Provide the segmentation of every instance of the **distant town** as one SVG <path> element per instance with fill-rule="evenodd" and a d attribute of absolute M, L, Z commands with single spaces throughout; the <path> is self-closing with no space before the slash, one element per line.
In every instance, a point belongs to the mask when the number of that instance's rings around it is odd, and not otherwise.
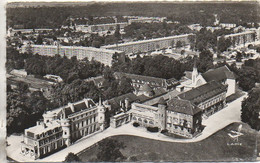
<path fill-rule="evenodd" d="M 44 162 L 54 161 L 59 162 L 83 162 L 188 161 L 255 161 L 259 159 L 260 124 L 260 23 L 257 13 L 258 3 L 237 3 L 142 3 L 138 3 L 88 3 L 84 6 L 75 4 L 71 6 L 67 5 L 41 6 L 26 6 L 27 3 L 11 3 L 7 5 L 7 32 L 6 36 L 7 48 L 6 62 L 7 92 L 7 133 L 6 146 L 8 161 L 29 162 L 39 161 Z M 139 14 L 141 9 L 145 14 Z"/>

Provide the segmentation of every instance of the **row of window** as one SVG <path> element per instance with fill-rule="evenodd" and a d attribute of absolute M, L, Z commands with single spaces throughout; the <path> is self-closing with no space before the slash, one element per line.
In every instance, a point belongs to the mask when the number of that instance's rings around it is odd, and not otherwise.
<path fill-rule="evenodd" d="M 142 122 L 152 124 L 154 124 L 154 121 L 145 119 L 143 121 L 142 118 L 138 118 L 134 116 L 132 119 L 136 121 L 138 120 L 138 121 L 142 123 Z"/>
<path fill-rule="evenodd" d="M 36 138 L 39 139 L 44 138 L 56 133 L 61 131 L 63 129 L 60 127 L 56 127 L 55 129 L 51 130 L 48 131 L 38 135 L 36 135 Z"/>
<path fill-rule="evenodd" d="M 39 141 L 39 145 L 41 146 L 48 143 L 53 141 L 54 140 L 58 139 L 62 137 L 62 133 L 63 132 L 59 133 L 45 139 Z"/>
<path fill-rule="evenodd" d="M 80 137 L 85 136 L 89 134 L 93 133 L 98 129 L 96 125 L 92 125 L 94 126 L 90 126 L 86 128 L 84 128 L 80 130 L 73 133 L 72 134 L 72 138 L 76 139 Z"/>
<path fill-rule="evenodd" d="M 72 121 L 78 120 L 92 115 L 98 112 L 97 111 L 95 108 L 95 110 L 87 112 L 87 113 L 82 114 L 75 117 L 71 118 Z"/>
<path fill-rule="evenodd" d="M 208 108 L 208 107 L 213 105 L 219 102 L 220 101 L 222 101 L 225 97 L 225 95 L 221 95 L 223 94 L 219 95 L 218 96 L 211 99 L 199 105 L 200 108 L 203 109 Z"/>
<path fill-rule="evenodd" d="M 191 129 L 190 128 L 186 128 L 182 126 L 173 125 L 169 123 L 167 123 L 167 127 L 170 128 L 172 128 L 169 130 L 173 129 L 176 130 L 180 131 L 191 132 Z"/>
<path fill-rule="evenodd" d="M 96 122 L 96 119 L 97 115 L 92 117 L 91 117 L 85 120 L 83 120 L 79 122 L 74 122 L 74 126 L 73 124 L 74 128 L 81 128 L 85 126 Z"/>
<path fill-rule="evenodd" d="M 40 150 L 40 155 L 43 155 L 48 153 L 54 150 L 59 148 L 60 147 L 64 145 L 64 144 L 63 140 L 59 140 L 55 142 L 54 142 L 51 144 L 47 146 L 43 147 L 42 147 L 38 150 Z"/>

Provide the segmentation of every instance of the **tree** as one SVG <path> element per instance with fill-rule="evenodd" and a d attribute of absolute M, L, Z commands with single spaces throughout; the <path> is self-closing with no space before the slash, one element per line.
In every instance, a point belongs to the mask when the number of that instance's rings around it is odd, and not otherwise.
<path fill-rule="evenodd" d="M 219 40 L 218 41 L 218 50 L 219 52 L 223 52 L 227 50 L 232 44 L 231 40 L 229 39 L 225 39 L 224 36 L 221 36 Z"/>
<path fill-rule="evenodd" d="M 43 45 L 43 39 L 41 35 L 39 34 L 37 37 L 35 44 L 41 45 L 42 43 Z"/>
<path fill-rule="evenodd" d="M 181 50 L 181 55 L 184 55 L 185 54 L 185 50 Z"/>
<path fill-rule="evenodd" d="M 124 161 L 126 159 L 121 152 L 120 149 L 124 149 L 125 147 L 125 146 L 122 142 L 118 142 L 118 141 L 111 138 L 108 138 L 103 140 L 98 143 L 98 150 L 97 157 L 98 161 L 105 162 L 113 162 Z"/>
<path fill-rule="evenodd" d="M 248 91 L 252 89 L 255 85 L 256 82 L 259 82 L 259 73 L 256 68 L 247 66 L 242 66 L 242 68 L 238 70 L 237 74 L 238 76 L 238 81 L 239 85 L 244 91 Z"/>
<path fill-rule="evenodd" d="M 120 28 L 119 24 L 118 26 L 117 24 L 116 29 L 114 35 L 117 40 L 117 41 L 121 39 Z"/>
<path fill-rule="evenodd" d="M 80 158 L 76 155 L 74 153 L 70 152 L 66 157 L 64 161 L 62 162 L 81 162 Z"/>
<path fill-rule="evenodd" d="M 237 52 L 236 56 L 236 60 L 237 62 L 241 62 L 242 60 L 242 53 L 238 52 Z"/>
<path fill-rule="evenodd" d="M 248 99 L 247 97 L 243 102 L 242 100 L 241 118 L 242 122 L 248 123 L 253 129 L 260 130 L 260 89 L 258 88 L 251 90 L 248 95 Z"/>
<path fill-rule="evenodd" d="M 181 48 L 183 45 L 181 41 L 179 39 L 176 44 L 176 48 Z"/>

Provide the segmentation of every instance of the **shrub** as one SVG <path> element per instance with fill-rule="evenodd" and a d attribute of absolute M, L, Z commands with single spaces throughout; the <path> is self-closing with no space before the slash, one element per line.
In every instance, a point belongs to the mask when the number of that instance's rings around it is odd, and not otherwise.
<path fill-rule="evenodd" d="M 159 130 L 159 128 L 157 127 L 147 127 L 147 131 L 152 132 L 158 132 Z"/>
<path fill-rule="evenodd" d="M 165 129 L 160 132 L 162 133 L 167 133 L 168 131 L 169 130 Z"/>
<path fill-rule="evenodd" d="M 134 127 L 139 127 L 140 126 L 139 123 L 135 122 L 133 124 Z"/>

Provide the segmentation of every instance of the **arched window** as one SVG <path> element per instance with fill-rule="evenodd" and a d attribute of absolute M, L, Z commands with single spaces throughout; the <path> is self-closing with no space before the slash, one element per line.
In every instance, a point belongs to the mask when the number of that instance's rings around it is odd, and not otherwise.
<path fill-rule="evenodd" d="M 137 120 L 142 122 L 142 119 L 141 118 L 137 118 L 139 119 Z"/>
<path fill-rule="evenodd" d="M 144 123 L 148 123 L 148 122 L 145 118 Z"/>

